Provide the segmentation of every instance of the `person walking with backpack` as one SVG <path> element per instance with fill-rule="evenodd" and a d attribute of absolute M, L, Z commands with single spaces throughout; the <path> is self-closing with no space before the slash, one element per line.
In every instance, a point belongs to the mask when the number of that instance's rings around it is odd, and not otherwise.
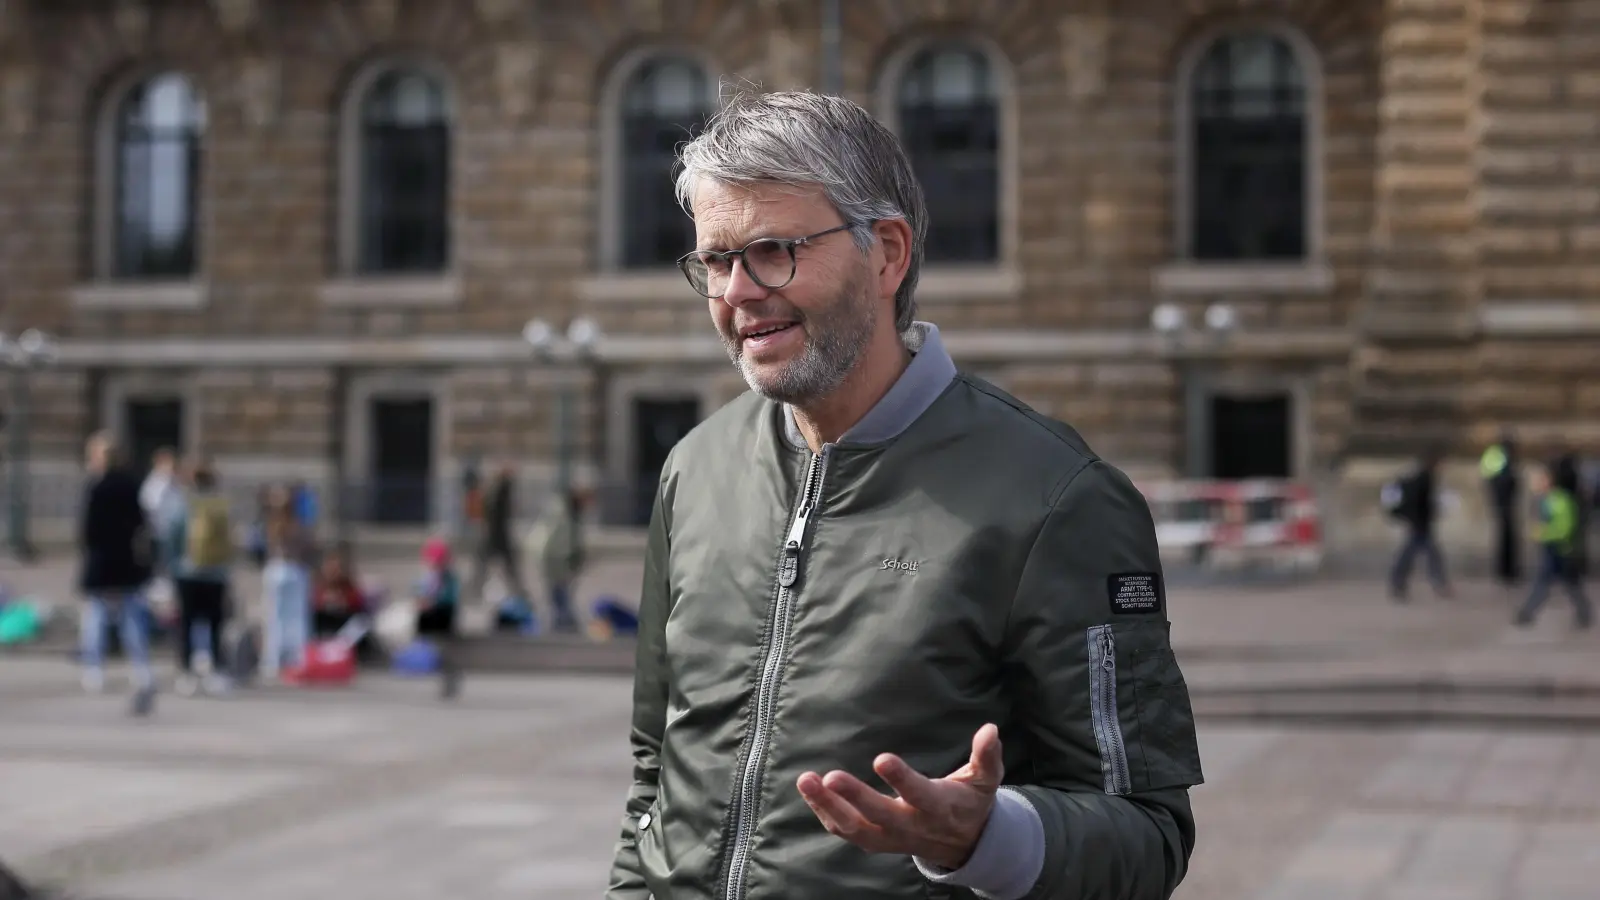
<path fill-rule="evenodd" d="M 108 432 L 92 435 L 86 446 L 86 466 L 89 476 L 80 525 L 79 542 L 82 558 L 79 586 L 87 599 L 79 646 L 84 690 L 96 694 L 104 689 L 104 659 L 107 629 L 113 618 L 119 623 L 123 649 L 132 667 L 135 691 L 131 707 L 134 715 L 147 715 L 153 710 L 156 690 L 149 655 L 149 617 L 144 592 L 151 579 L 155 562 L 155 540 L 139 500 L 140 480 L 124 466 L 117 445 Z"/>
<path fill-rule="evenodd" d="M 1513 620 L 1518 627 L 1531 627 L 1538 612 L 1548 598 L 1550 588 L 1558 581 L 1564 585 L 1575 607 L 1576 627 L 1587 630 L 1592 625 L 1593 613 L 1575 564 L 1578 514 L 1576 497 L 1555 483 L 1555 466 L 1547 466 L 1534 471 L 1531 487 L 1537 499 L 1540 527 L 1538 538 L 1541 545 L 1541 564 L 1527 600 Z"/>
<path fill-rule="evenodd" d="M 179 674 L 175 685 L 179 695 L 194 696 L 203 687 L 208 694 L 225 694 L 231 686 L 223 671 L 222 643 L 227 616 L 228 591 L 234 550 L 228 499 L 217 490 L 217 475 L 209 465 L 197 464 L 190 473 L 191 495 L 183 500 L 180 515 L 174 515 L 166 543 L 177 550 L 172 568 L 179 604 L 179 624 L 176 643 Z M 202 682 L 194 672 L 196 629 L 205 629 L 211 669 Z"/>
<path fill-rule="evenodd" d="M 1391 597 L 1397 602 L 1405 602 L 1411 570 L 1418 554 L 1424 557 L 1430 579 L 1438 596 L 1448 598 L 1452 595 L 1443 557 L 1434 531 L 1438 513 L 1437 471 L 1440 460 L 1440 453 L 1430 452 L 1421 458 L 1415 471 L 1386 487 L 1384 502 L 1391 515 L 1406 525 L 1406 538 L 1392 568 L 1390 580 Z"/>

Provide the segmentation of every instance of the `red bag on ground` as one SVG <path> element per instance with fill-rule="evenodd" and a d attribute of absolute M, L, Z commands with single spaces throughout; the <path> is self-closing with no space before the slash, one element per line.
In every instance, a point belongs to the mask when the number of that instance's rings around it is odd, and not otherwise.
<path fill-rule="evenodd" d="M 338 640 L 313 641 L 307 648 L 305 664 L 301 667 L 285 669 L 282 674 L 285 681 L 305 686 L 322 685 L 343 685 L 353 681 L 356 673 L 356 662 L 353 648 Z"/>

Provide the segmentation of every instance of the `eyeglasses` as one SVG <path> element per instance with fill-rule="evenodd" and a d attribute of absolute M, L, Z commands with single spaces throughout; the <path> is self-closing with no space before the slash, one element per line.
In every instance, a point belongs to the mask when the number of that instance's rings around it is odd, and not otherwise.
<path fill-rule="evenodd" d="M 727 251 L 694 250 L 677 260 L 677 265 L 697 292 L 708 299 L 718 299 L 724 295 L 731 279 L 735 259 L 741 260 L 747 275 L 759 285 L 770 290 L 780 289 L 792 281 L 797 267 L 795 248 L 825 236 L 849 229 L 855 223 L 848 223 L 793 239 L 763 238 L 751 242 L 740 249 Z"/>

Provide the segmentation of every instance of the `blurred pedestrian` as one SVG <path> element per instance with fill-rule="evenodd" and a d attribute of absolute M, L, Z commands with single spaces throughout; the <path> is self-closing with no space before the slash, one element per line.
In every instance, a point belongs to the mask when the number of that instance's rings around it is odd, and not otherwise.
<path fill-rule="evenodd" d="M 313 634 L 319 638 L 331 638 L 358 616 L 369 615 L 367 600 L 356 576 L 351 549 L 347 543 L 340 543 L 322 556 L 319 562 L 313 597 Z M 357 654 L 365 658 L 371 656 L 374 646 L 370 631 L 356 643 Z"/>
<path fill-rule="evenodd" d="M 264 569 L 267 559 L 267 523 L 270 516 L 273 499 L 273 486 L 269 484 L 260 486 L 257 491 L 255 507 L 249 528 L 248 549 L 251 558 L 258 570 Z"/>
<path fill-rule="evenodd" d="M 583 514 L 590 500 L 589 494 L 585 489 L 576 488 L 552 496 L 528 537 L 529 550 L 539 566 L 545 583 L 553 632 L 575 634 L 579 629 L 578 619 L 573 608 L 573 590 L 575 582 L 585 563 L 585 549 L 581 525 Z"/>
<path fill-rule="evenodd" d="M 159 605 L 164 599 L 156 595 L 165 594 L 175 598 L 176 592 L 170 565 L 180 550 L 169 544 L 167 540 L 174 516 L 181 514 L 183 499 L 183 480 L 176 451 L 170 447 L 162 447 L 153 454 L 150 472 L 145 477 L 140 488 L 139 501 L 156 540 L 157 548 L 155 567 L 148 600 Z"/>
<path fill-rule="evenodd" d="M 432 638 L 439 650 L 439 670 L 441 677 L 441 697 L 451 700 L 459 694 L 462 677 L 459 642 L 457 636 L 460 593 L 460 580 L 455 568 L 449 543 L 442 538 L 433 538 L 425 543 L 421 552 L 423 573 L 416 586 L 415 596 L 418 606 L 417 635 Z"/>
<path fill-rule="evenodd" d="M 149 657 L 149 615 L 144 592 L 151 579 L 155 564 L 156 540 L 139 499 L 140 481 L 126 466 L 120 451 L 110 433 L 100 432 L 90 438 L 86 447 L 86 467 L 89 475 L 80 524 L 79 545 L 83 557 L 79 585 L 86 599 L 80 642 L 83 687 L 94 694 L 104 689 L 104 659 L 107 629 L 114 618 L 119 625 L 123 651 L 131 665 L 135 689 L 131 711 L 136 715 L 148 715 L 153 709 L 156 689 Z"/>
<path fill-rule="evenodd" d="M 269 491 L 266 527 L 267 559 L 263 572 L 264 629 L 261 668 L 264 678 L 277 678 L 285 667 L 298 669 L 304 666 L 311 625 L 311 578 L 307 562 L 310 555 L 309 538 L 295 516 L 287 487 L 276 486 Z"/>
<path fill-rule="evenodd" d="M 473 575 L 469 595 L 483 603 L 491 564 L 499 563 L 507 589 L 513 597 L 526 600 L 528 593 L 521 574 L 519 549 L 513 536 L 515 513 L 515 490 L 516 468 L 511 462 L 504 462 L 496 471 L 483 498 L 481 527 L 476 536 Z"/>
<path fill-rule="evenodd" d="M 1417 556 L 1421 555 L 1425 560 L 1429 577 L 1438 596 L 1448 598 L 1452 595 L 1443 555 L 1436 538 L 1435 527 L 1440 505 L 1437 482 L 1437 474 L 1442 454 L 1430 451 L 1419 459 L 1416 470 L 1393 483 L 1386 491 L 1391 493 L 1385 499 L 1392 515 L 1405 525 L 1406 537 L 1393 566 L 1390 581 L 1391 597 L 1398 602 L 1406 601 L 1410 572 Z"/>
<path fill-rule="evenodd" d="M 1495 575 L 1502 583 L 1508 586 L 1521 582 L 1521 574 L 1518 520 L 1520 513 L 1518 502 L 1519 479 L 1517 472 L 1518 461 L 1514 438 L 1510 430 L 1503 430 L 1497 442 L 1486 449 L 1480 460 L 1480 474 L 1485 484 L 1495 528 Z"/>
<path fill-rule="evenodd" d="M 1569 559 L 1572 576 L 1580 580 L 1586 578 L 1588 571 L 1587 539 L 1590 516 L 1577 454 L 1569 448 L 1564 448 L 1556 457 L 1552 472 L 1553 485 L 1573 497 L 1576 518 L 1572 554 Z"/>
<path fill-rule="evenodd" d="M 224 673 L 223 637 L 227 620 L 231 568 L 235 553 L 228 499 L 219 492 L 216 472 L 203 461 L 190 467 L 189 478 L 190 495 L 179 501 L 182 507 L 169 527 L 168 543 L 178 549 L 172 569 L 177 591 L 179 611 L 176 647 L 179 673 L 175 685 L 178 694 L 190 697 L 202 689 L 213 695 L 226 694 L 232 685 Z M 201 680 L 195 673 L 196 632 L 204 632 L 210 667 Z"/>
<path fill-rule="evenodd" d="M 1577 628 L 1586 629 L 1592 625 L 1593 612 L 1581 580 L 1575 573 L 1573 563 L 1577 533 L 1577 501 L 1572 494 L 1555 483 L 1556 465 L 1535 470 L 1531 487 L 1536 497 L 1540 527 L 1538 538 L 1541 548 L 1541 563 L 1529 596 L 1515 618 L 1515 624 L 1523 627 L 1530 626 L 1556 582 L 1563 585 L 1574 604 Z"/>

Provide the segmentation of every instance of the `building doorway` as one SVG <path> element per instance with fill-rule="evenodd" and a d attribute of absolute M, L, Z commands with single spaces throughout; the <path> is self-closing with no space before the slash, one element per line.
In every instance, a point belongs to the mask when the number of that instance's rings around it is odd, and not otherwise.
<path fill-rule="evenodd" d="M 425 524 L 432 521 L 435 472 L 434 433 L 435 411 L 433 398 L 428 396 L 385 396 L 369 400 L 369 453 L 367 503 L 370 521 L 379 524 Z"/>
<path fill-rule="evenodd" d="M 701 421 L 701 405 L 699 397 L 686 397 L 672 398 L 638 398 L 633 401 L 633 431 L 634 443 L 632 481 L 634 487 L 631 514 L 631 525 L 647 525 L 651 515 L 655 493 L 663 467 L 672 448 Z"/>
<path fill-rule="evenodd" d="M 1212 395 L 1209 406 L 1209 478 L 1227 480 L 1258 478 L 1285 479 L 1293 477 L 1293 403 L 1289 393 L 1244 395 Z"/>
<path fill-rule="evenodd" d="M 184 429 L 185 410 L 183 398 L 172 396 L 142 396 L 125 399 L 123 403 L 123 438 L 127 446 L 128 462 L 141 476 L 149 471 L 153 455 L 160 449 L 170 448 L 181 455 L 187 450 Z"/>

